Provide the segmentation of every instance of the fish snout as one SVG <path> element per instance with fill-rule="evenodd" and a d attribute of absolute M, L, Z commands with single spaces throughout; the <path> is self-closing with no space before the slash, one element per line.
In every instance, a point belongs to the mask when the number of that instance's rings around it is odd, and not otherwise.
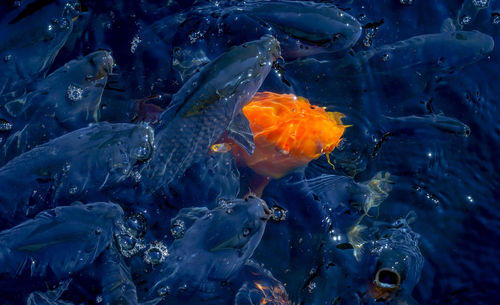
<path fill-rule="evenodd" d="M 264 221 L 267 221 L 271 216 L 272 212 L 269 208 L 266 202 L 262 199 L 252 194 L 248 194 L 245 198 L 245 202 L 246 201 L 252 204 L 253 202 L 253 206 L 250 208 L 254 211 L 253 213 L 259 218 Z"/>
<path fill-rule="evenodd" d="M 268 34 L 266 34 L 260 39 L 266 40 L 266 48 L 267 52 L 273 56 L 274 60 L 274 61 L 281 57 L 281 49 L 279 41 L 273 36 Z"/>
<path fill-rule="evenodd" d="M 377 299 L 390 300 L 395 292 L 400 289 L 401 283 L 401 277 L 398 271 L 394 269 L 388 268 L 380 268 L 377 272 L 370 288 L 370 294 L 372 298 Z"/>
<path fill-rule="evenodd" d="M 99 50 L 89 55 L 89 60 L 96 68 L 96 74 L 93 79 L 98 79 L 110 74 L 112 72 L 114 64 L 114 61 L 110 51 L 104 50 Z"/>

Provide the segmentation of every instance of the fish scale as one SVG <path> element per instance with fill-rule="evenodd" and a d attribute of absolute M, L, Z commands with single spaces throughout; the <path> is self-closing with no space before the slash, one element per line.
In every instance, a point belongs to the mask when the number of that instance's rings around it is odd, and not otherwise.
<path fill-rule="evenodd" d="M 143 170 L 147 179 L 148 188 L 155 191 L 180 177 L 192 164 L 206 156 L 210 148 L 218 139 L 222 137 L 236 116 L 242 113 L 242 108 L 248 103 L 259 88 L 271 69 L 272 64 L 280 54 L 279 42 L 273 37 L 269 35 L 265 35 L 259 40 L 249 42 L 232 48 L 201 69 L 199 73 L 190 78 L 173 98 L 171 105 L 161 116 L 160 123 L 156 129 L 155 144 L 156 148 L 150 161 L 145 166 Z"/>

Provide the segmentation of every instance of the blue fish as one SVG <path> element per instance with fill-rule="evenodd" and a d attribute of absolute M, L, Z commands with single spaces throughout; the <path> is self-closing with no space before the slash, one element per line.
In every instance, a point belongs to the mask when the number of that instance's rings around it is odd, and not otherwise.
<path fill-rule="evenodd" d="M 248 121 L 241 112 L 242 108 L 249 102 L 268 74 L 275 59 L 280 56 L 280 49 L 278 41 L 272 36 L 267 35 L 256 41 L 249 42 L 233 48 L 202 68 L 200 72 L 189 79 L 174 97 L 169 108 L 161 115 L 160 122 L 155 131 L 155 149 L 151 160 L 143 171 L 148 177 L 151 184 L 151 188 L 155 190 L 179 177 L 196 161 L 208 153 L 210 147 L 227 132 L 236 141 L 243 144 L 248 151 L 253 152 L 253 140 Z"/>
<path fill-rule="evenodd" d="M 145 275 L 148 279 L 145 285 L 149 292 L 145 295 L 146 300 L 167 298 L 168 302 L 176 300 L 183 303 L 218 304 L 224 303 L 224 298 L 232 299 L 232 295 L 227 293 L 233 289 L 230 283 L 233 277 L 238 275 L 247 260 L 251 256 L 258 245 L 263 234 L 270 212 L 264 201 L 257 197 L 249 196 L 246 200 L 238 199 L 227 201 L 220 206 L 212 210 L 198 208 L 181 210 L 175 220 L 184 221 L 187 225 L 191 224 L 182 237 L 174 241 L 169 248 L 169 256 L 156 270 L 153 274 Z"/>
<path fill-rule="evenodd" d="M 0 63 L 0 104 L 4 104 L 5 100 L 19 96 L 26 90 L 26 85 L 39 77 L 43 77 L 45 72 L 49 69 L 57 54 L 68 38 L 73 26 L 73 19 L 77 17 L 79 13 L 77 3 L 67 0 L 47 1 L 36 0 L 23 2 L 21 7 L 6 15 L 0 22 L 0 56 L 3 60 Z"/>
<path fill-rule="evenodd" d="M 89 123 L 96 123 L 99 119 L 99 111 L 102 93 L 108 77 L 112 71 L 113 59 L 108 51 L 98 51 L 88 55 L 81 59 L 71 61 L 52 73 L 48 77 L 37 84 L 34 91 L 21 98 L 12 100 L 5 105 L 3 111 L 4 117 L 12 126 L 1 152 L 0 164 L 4 164 L 14 157 L 38 145 L 71 131 L 88 126 Z"/>

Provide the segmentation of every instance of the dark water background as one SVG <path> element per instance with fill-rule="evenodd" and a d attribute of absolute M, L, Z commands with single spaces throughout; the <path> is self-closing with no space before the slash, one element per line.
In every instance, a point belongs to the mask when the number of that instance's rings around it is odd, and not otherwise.
<path fill-rule="evenodd" d="M 342 65 L 342 54 L 319 55 L 320 63 L 305 66 L 289 61 L 284 65 L 284 76 L 291 85 L 283 84 L 272 71 L 263 88 L 279 92 L 292 92 L 309 98 L 312 103 L 346 114 L 345 123 L 353 125 L 344 133 L 344 142 L 333 155 L 337 170 L 328 169 L 323 157 L 309 167 L 322 173 L 354 176 L 355 181 L 366 181 L 380 171 L 389 172 L 397 181 L 388 197 L 379 208 L 377 220 L 391 222 L 414 211 L 417 217 L 411 228 L 420 235 L 420 248 L 425 260 L 420 281 L 412 294 L 420 304 L 497 304 L 500 296 L 500 208 L 498 200 L 500 193 L 500 87 L 499 83 L 500 63 L 500 20 L 494 19 L 500 11 L 500 1 L 491 0 L 488 8 L 481 10 L 462 30 L 477 30 L 492 37 L 495 43 L 493 51 L 478 60 L 463 60 L 449 69 L 436 68 L 432 58 L 415 55 L 390 54 L 387 62 L 390 66 L 380 73 L 375 69 L 351 79 L 335 72 L 335 65 Z M 116 64 L 116 75 L 110 76 L 101 104 L 101 118 L 112 122 L 129 121 L 133 116 L 133 100 L 156 95 L 156 103 L 164 107 L 183 82 L 175 71 L 167 67 L 173 51 L 169 45 L 150 38 L 149 29 L 160 19 L 193 9 L 197 5 L 216 5 L 216 1 L 90 1 L 82 1 L 87 11 L 75 22 L 73 31 L 50 67 L 51 72 L 70 60 L 102 48 L 111 50 Z M 403 4 L 397 0 L 318 1 L 334 3 L 359 20 L 365 27 L 353 51 L 358 52 L 374 49 L 419 35 L 439 33 L 445 18 L 456 19 L 463 4 L 460 0 L 414 0 L 412 4 Z M 274 181 L 263 195 L 266 200 L 290 200 L 284 206 L 301 205 L 300 199 L 289 194 L 279 195 L 279 181 Z M 255 255 L 258 260 L 274 255 L 267 247 L 276 237 L 270 224 Z M 459 51 L 453 47 L 442 49 L 437 43 L 431 56 L 447 58 Z M 279 280 L 279 256 L 270 260 L 266 265 Z M 432 115 L 452 118 L 451 125 L 433 124 Z M 0 7 L 2 15 L 13 9 L 11 1 L 4 1 Z M 222 52 L 222 48 L 208 51 L 210 59 Z M 364 44 L 368 32 L 375 33 L 369 46 Z M 131 52 L 133 38 L 138 36 L 137 51 Z M 411 120 L 408 116 L 420 116 L 428 120 Z M 154 79 L 148 74 L 152 70 L 159 71 Z M 458 122 L 467 125 L 471 131 L 464 131 Z M 188 37 L 179 35 L 173 38 L 178 42 Z M 301 268 L 290 259 L 290 268 Z M 160 79 L 164 75 L 173 77 L 167 81 Z M 386 117 L 404 118 L 395 122 Z M 212 38 L 202 36 L 198 42 Z M 306 223 L 313 218 L 303 217 Z M 314 227 L 312 222 L 303 226 Z M 196 51 L 197 43 L 190 48 Z"/>

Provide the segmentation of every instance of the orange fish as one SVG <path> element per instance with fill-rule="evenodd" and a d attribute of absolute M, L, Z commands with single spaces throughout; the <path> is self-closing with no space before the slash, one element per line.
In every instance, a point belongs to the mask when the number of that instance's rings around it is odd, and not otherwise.
<path fill-rule="evenodd" d="M 255 147 L 254 153 L 250 155 L 239 145 L 233 143 L 232 150 L 239 161 L 244 163 L 260 175 L 275 178 L 279 178 L 296 169 L 305 166 L 314 159 L 318 158 L 325 153 L 329 161 L 329 155 L 340 142 L 344 130 L 347 126 L 342 124 L 341 119 L 344 115 L 338 112 L 327 112 L 322 107 L 311 105 L 307 99 L 290 94 L 278 94 L 270 92 L 257 92 L 250 103 L 243 108 L 243 112 L 250 124 L 254 139 Z"/>

